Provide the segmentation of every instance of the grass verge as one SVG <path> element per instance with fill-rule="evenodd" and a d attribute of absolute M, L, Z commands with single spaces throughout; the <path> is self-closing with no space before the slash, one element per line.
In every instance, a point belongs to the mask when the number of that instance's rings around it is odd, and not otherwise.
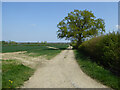
<path fill-rule="evenodd" d="M 91 77 L 104 84 L 104 85 L 108 85 L 107 86 L 112 88 L 116 90 L 120 90 L 120 77 L 118 77 L 111 73 L 110 71 L 106 70 L 102 67 L 98 65 L 94 62 L 93 62 L 88 58 L 90 57 L 86 57 L 86 56 L 82 54 L 83 53 L 76 50 L 73 52 L 75 52 L 75 56 L 78 63 L 83 71 L 84 72 Z"/>
<path fill-rule="evenodd" d="M 31 75 L 33 74 L 34 70 L 35 69 L 28 68 L 30 67 L 25 66 L 22 64 L 14 60 L 2 60 L 2 88 L 15 88 L 20 86 L 23 85 L 24 81 L 28 80 Z"/>

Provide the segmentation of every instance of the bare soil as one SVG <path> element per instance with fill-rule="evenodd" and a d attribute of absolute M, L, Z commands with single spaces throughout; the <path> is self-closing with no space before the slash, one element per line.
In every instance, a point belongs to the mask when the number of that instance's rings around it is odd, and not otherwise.
<path fill-rule="evenodd" d="M 5 60 L 16 60 L 23 64 L 24 65 L 35 69 L 36 67 L 37 69 L 37 65 L 38 67 L 41 63 L 41 62 L 46 60 L 43 55 L 41 58 L 41 56 L 35 57 L 29 56 L 29 54 L 25 54 L 26 51 L 19 51 L 21 52 L 16 52 L 4 53 L 0 54 L 2 55 L 2 59 Z M 30 54 L 31 54 L 31 53 L 30 52 Z"/>
<path fill-rule="evenodd" d="M 80 68 L 75 59 L 74 55 L 73 50 L 72 50 L 68 49 L 70 50 L 65 50 L 63 51 L 55 57 L 53 59 L 49 60 L 42 60 L 42 62 L 38 62 L 42 64 L 38 65 L 37 69 L 33 76 L 27 81 L 24 84 L 21 88 L 106 88 L 108 87 L 101 84 L 95 80 L 91 78 L 84 73 L 83 72 Z"/>

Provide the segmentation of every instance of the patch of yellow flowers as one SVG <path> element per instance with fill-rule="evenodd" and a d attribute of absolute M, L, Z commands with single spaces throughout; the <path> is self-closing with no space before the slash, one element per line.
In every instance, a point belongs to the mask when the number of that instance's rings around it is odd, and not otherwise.
<path fill-rule="evenodd" d="M 13 81 L 9 80 L 10 84 L 10 87 L 9 88 L 13 87 L 12 86 Z"/>
<path fill-rule="evenodd" d="M 13 81 L 9 80 L 10 83 L 13 83 Z"/>

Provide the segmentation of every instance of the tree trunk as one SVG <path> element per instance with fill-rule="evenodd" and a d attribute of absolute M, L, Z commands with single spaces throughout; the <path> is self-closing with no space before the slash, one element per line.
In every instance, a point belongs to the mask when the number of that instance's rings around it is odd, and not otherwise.
<path fill-rule="evenodd" d="M 81 44 L 82 42 L 81 37 L 80 37 L 77 42 L 76 48 L 78 49 L 78 48 Z"/>

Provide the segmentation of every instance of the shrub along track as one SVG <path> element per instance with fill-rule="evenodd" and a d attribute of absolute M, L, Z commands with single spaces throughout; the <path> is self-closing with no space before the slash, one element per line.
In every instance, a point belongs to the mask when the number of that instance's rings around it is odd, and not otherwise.
<path fill-rule="evenodd" d="M 84 73 L 82 71 L 80 68 L 80 67 L 77 63 L 74 56 L 73 50 L 65 50 L 63 51 L 55 57 L 53 59 L 49 60 L 43 60 L 32 77 L 27 81 L 23 84 L 25 85 L 20 88 L 107 88 L 107 87 L 94 80 L 88 76 Z"/>

